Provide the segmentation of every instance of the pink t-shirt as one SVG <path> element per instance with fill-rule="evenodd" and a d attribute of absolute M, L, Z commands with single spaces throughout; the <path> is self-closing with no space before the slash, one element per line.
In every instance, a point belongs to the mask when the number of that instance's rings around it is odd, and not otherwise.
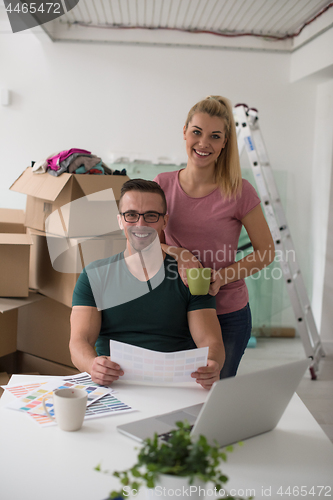
<path fill-rule="evenodd" d="M 241 196 L 229 200 L 223 197 L 219 188 L 204 197 L 194 198 L 187 195 L 183 190 L 179 182 L 178 171 L 159 174 L 154 180 L 163 188 L 167 200 L 169 219 L 165 234 L 167 244 L 188 249 L 199 259 L 204 266 L 218 269 L 226 267 L 234 263 L 240 234 L 242 226 L 241 220 L 255 207 L 260 204 L 260 200 L 251 184 L 243 179 Z M 216 296 L 217 314 L 223 314 L 233 312 L 245 307 L 248 301 L 248 291 L 244 280 L 238 280 L 222 287 Z"/>

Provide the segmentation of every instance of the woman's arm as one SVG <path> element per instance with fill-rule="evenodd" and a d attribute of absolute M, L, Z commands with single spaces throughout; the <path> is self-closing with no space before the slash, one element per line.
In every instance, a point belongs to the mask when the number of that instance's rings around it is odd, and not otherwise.
<path fill-rule="evenodd" d="M 241 221 L 247 232 L 253 247 L 253 252 L 237 262 L 225 268 L 223 268 L 213 273 L 213 282 L 210 287 L 209 292 L 212 296 L 217 294 L 221 286 L 247 277 L 258 272 L 262 269 L 270 264 L 274 259 L 275 252 L 274 243 L 271 234 L 260 205 L 258 205 L 245 216 Z"/>

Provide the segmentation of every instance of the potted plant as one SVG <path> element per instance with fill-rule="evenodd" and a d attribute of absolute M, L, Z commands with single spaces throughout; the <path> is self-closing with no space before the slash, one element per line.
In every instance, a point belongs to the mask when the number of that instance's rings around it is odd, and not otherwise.
<path fill-rule="evenodd" d="M 190 496 L 191 500 L 205 497 L 204 490 L 205 484 L 209 482 L 213 483 L 213 496 L 231 500 L 243 500 L 238 497 L 230 496 L 223 486 L 228 481 L 228 477 L 221 472 L 220 465 L 227 457 L 226 453 L 233 450 L 231 446 L 221 450 L 218 444 L 210 445 L 205 437 L 193 438 L 190 433 L 190 425 L 186 422 L 177 422 L 177 428 L 171 432 L 171 438 L 166 442 L 161 442 L 156 433 L 152 439 L 148 438 L 143 441 L 143 445 L 139 452 L 136 464 L 126 470 L 113 472 L 113 476 L 119 478 L 122 486 L 120 490 L 111 492 L 109 498 L 114 499 L 128 498 L 131 494 L 135 496 L 142 485 L 147 487 L 147 499 L 167 498 L 172 496 L 185 497 Z M 101 470 L 100 466 L 96 466 L 96 470 Z"/>

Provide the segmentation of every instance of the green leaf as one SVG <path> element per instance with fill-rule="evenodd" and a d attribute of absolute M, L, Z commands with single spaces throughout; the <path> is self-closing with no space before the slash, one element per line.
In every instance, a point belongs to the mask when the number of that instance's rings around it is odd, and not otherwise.
<path fill-rule="evenodd" d="M 109 498 L 112 499 L 123 499 L 122 492 L 121 493 L 116 491 L 112 491 L 111 493 L 110 491 Z"/>
<path fill-rule="evenodd" d="M 153 488 L 155 487 L 155 483 L 153 479 L 151 478 L 147 480 L 147 487 L 149 488 Z"/>
<path fill-rule="evenodd" d="M 135 468 L 133 468 L 132 467 L 131 472 L 134 477 L 141 477 L 141 472 Z"/>

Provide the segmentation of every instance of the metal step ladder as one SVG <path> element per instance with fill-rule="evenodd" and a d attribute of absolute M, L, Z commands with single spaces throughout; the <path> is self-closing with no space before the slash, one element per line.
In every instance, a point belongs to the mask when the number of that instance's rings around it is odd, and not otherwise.
<path fill-rule="evenodd" d="M 307 357 L 311 358 L 310 373 L 313 380 L 317 378 L 318 365 L 320 360 L 325 354 L 315 322 L 312 310 L 296 255 L 295 248 L 292 240 L 284 210 L 282 205 L 260 130 L 258 120 L 258 111 L 254 108 L 249 108 L 244 104 L 237 104 L 233 110 L 236 126 L 238 147 L 240 156 L 245 146 L 256 183 L 262 202 L 267 222 L 271 231 L 275 246 L 281 256 L 280 264 L 296 319 L 298 324 L 298 330 Z"/>

